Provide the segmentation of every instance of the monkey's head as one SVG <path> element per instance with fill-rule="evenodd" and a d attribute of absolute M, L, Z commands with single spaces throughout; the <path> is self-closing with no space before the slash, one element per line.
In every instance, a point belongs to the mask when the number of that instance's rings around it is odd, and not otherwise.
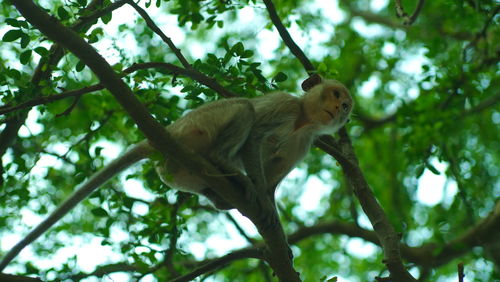
<path fill-rule="evenodd" d="M 308 122 L 317 125 L 321 127 L 321 134 L 331 133 L 335 132 L 346 123 L 353 108 L 353 101 L 346 87 L 337 81 L 324 79 L 318 75 L 314 75 L 302 84 L 303 89 L 307 91 L 303 98 L 304 110 Z"/>

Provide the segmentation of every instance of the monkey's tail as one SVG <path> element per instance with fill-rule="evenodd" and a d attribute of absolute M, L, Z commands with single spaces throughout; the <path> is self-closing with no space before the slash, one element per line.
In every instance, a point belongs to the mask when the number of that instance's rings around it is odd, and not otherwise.
<path fill-rule="evenodd" d="M 104 168 L 94 174 L 66 200 L 51 214 L 34 229 L 24 238 L 15 245 L 5 256 L 0 263 L 0 272 L 27 246 L 43 234 L 63 217 L 79 203 L 89 196 L 94 191 L 109 180 L 115 175 L 124 170 L 133 164 L 147 157 L 153 150 L 146 140 L 139 143 L 134 146 L 121 156 L 114 160 Z"/>

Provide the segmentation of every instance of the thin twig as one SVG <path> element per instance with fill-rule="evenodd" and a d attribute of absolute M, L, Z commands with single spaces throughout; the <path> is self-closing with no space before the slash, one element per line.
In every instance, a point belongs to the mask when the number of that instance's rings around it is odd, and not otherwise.
<path fill-rule="evenodd" d="M 404 11 L 404 9 L 402 5 L 401 0 L 395 0 L 395 3 L 396 15 L 401 18 L 405 18 L 409 15 Z"/>
<path fill-rule="evenodd" d="M 406 13 L 401 2 L 401 0 L 395 0 L 396 15 L 401 18 L 403 18 L 403 24 L 408 26 L 414 23 L 414 22 L 418 16 L 422 9 L 425 2 L 425 0 L 419 0 L 415 9 L 414 13 L 410 16 Z"/>
<path fill-rule="evenodd" d="M 231 221 L 242 237 L 243 236 L 250 244 L 254 244 L 255 242 L 256 241 L 247 234 L 246 233 L 240 225 L 232 215 L 228 213 L 224 213 L 229 221 Z"/>
<path fill-rule="evenodd" d="M 201 275 L 207 273 L 214 271 L 214 270 L 222 268 L 226 266 L 231 262 L 235 260 L 246 258 L 252 258 L 263 259 L 263 255 L 261 251 L 254 247 L 250 248 L 244 249 L 237 251 L 235 251 L 219 258 L 211 261 L 201 266 L 190 273 L 187 274 L 172 280 L 169 282 L 186 282 L 191 281 Z"/>
<path fill-rule="evenodd" d="M 81 138 L 67 150 L 67 152 L 62 156 L 64 157 L 68 157 L 69 153 L 73 150 L 73 148 L 84 142 L 88 141 L 111 119 L 113 112 L 109 111 L 101 121 L 99 121 L 99 126 L 93 130 L 91 129 Z"/>
<path fill-rule="evenodd" d="M 190 78 L 215 91 L 222 96 L 228 98 L 237 96 L 237 94 L 228 90 L 221 85 L 214 79 L 211 78 L 196 70 L 192 69 L 188 70 L 169 63 L 157 62 L 149 62 L 147 63 L 142 63 L 134 64 L 130 67 L 123 70 L 124 73 L 129 74 L 138 70 L 151 68 L 166 69 L 177 75 L 182 75 Z M 0 115 L 2 115 L 25 108 L 30 108 L 36 106 L 53 102 L 70 97 L 77 97 L 89 93 L 101 90 L 106 88 L 100 83 L 90 86 L 74 90 L 71 90 L 58 94 L 51 95 L 38 98 L 13 106 L 0 106 Z"/>
<path fill-rule="evenodd" d="M 409 25 L 413 24 L 421 11 L 424 5 L 425 0 L 419 0 L 419 1 L 415 10 L 413 14 L 409 17 L 408 22 L 404 23 L 408 25 Z"/>
<path fill-rule="evenodd" d="M 181 63 L 186 69 L 191 69 L 192 67 L 187 60 L 182 54 L 179 48 L 177 48 L 170 38 L 164 34 L 158 26 L 154 22 L 144 9 L 143 9 L 132 0 L 126 0 L 128 4 L 132 6 L 140 15 L 146 22 L 147 26 L 161 38 L 169 47 L 174 53 Z"/>
<path fill-rule="evenodd" d="M 463 262 L 460 262 L 457 266 L 458 276 L 458 280 L 459 282 L 463 282 L 465 277 L 464 270 L 464 266 Z"/>

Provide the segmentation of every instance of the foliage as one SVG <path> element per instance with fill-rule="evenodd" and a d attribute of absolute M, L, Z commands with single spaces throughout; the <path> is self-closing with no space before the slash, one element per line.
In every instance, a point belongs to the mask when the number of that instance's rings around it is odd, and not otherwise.
<path fill-rule="evenodd" d="M 434 255 L 449 251 L 444 246 L 479 223 L 494 207 L 500 196 L 500 128 L 498 60 L 500 54 L 498 4 L 494 1 L 427 1 L 413 26 L 405 26 L 402 19 L 395 17 L 395 1 L 341 0 L 338 4 L 295 0 L 275 1 L 281 19 L 318 70 L 346 84 L 356 100 L 355 113 L 347 127 L 367 181 L 406 246 L 434 247 Z M 160 182 L 150 163 L 129 170 L 96 192 L 32 247 L 33 256 L 23 256 L 8 271 L 25 275 L 35 274 L 49 280 L 64 279 L 74 280 L 122 271 L 136 278 L 150 276 L 160 281 L 192 271 L 202 260 L 218 257 L 231 250 L 212 245 L 214 240 L 230 240 L 236 250 L 248 243 L 234 226 L 249 225 L 234 213 L 219 213 L 208 207 L 206 200 L 173 191 Z M 0 219 L 1 251 L 7 251 L 13 234 L 23 234 L 67 197 L 75 187 L 117 155 L 117 148 L 123 148 L 143 138 L 132 120 L 105 89 L 9 112 L 1 116 L 0 152 L 3 156 L 3 181 L 0 191 Z M 298 61 L 285 46 L 269 20 L 266 8 L 259 0 L 215 1 L 148 0 L 139 2 L 169 37 L 174 41 L 195 70 L 213 78 L 228 90 L 245 97 L 253 97 L 277 89 L 298 93 L 298 86 L 306 74 Z M 154 116 L 165 125 L 174 121 L 185 112 L 205 102 L 222 98 L 220 93 L 200 82 L 166 69 L 146 68 L 127 74 L 125 69 L 136 63 L 163 62 L 181 65 L 173 52 L 127 4 L 94 20 L 79 24 L 95 12 L 112 4 L 109 0 L 100 6 L 94 1 L 73 1 L 40 1 L 41 5 L 66 25 L 72 26 L 108 60 Z M 47 99 L 69 90 L 78 89 L 99 83 L 91 71 L 72 54 L 55 46 L 24 20 L 10 3 L 1 2 L 0 111 L 36 99 Z M 372 230 L 340 169 L 333 158 L 314 147 L 305 162 L 279 188 L 277 200 L 285 229 L 288 234 L 322 223 L 341 222 Z M 309 235 L 294 244 L 295 265 L 305 282 L 341 276 L 349 281 L 370 281 L 385 274 L 382 252 L 376 242 L 344 230 Z M 462 247 L 465 251 L 442 262 L 411 260 L 403 251 L 403 259 L 414 274 L 430 281 L 441 281 L 457 277 L 457 263 L 464 262 L 466 278 L 477 281 L 492 281 L 499 278 L 499 240 Z M 236 260 L 212 275 L 215 281 L 253 281 L 272 280 L 272 272 L 264 262 L 253 259 Z M 68 245 L 84 245 L 96 240 L 115 255 L 100 260 L 95 273 L 81 267 L 82 256 L 74 252 L 68 257 L 57 251 Z M 435 203 L 426 203 L 420 195 L 431 184 L 431 190 L 445 193 Z M 438 175 L 444 185 L 423 181 L 431 174 Z M 243 227 L 246 236 L 259 240 L 253 227 Z M 8 141 L 11 128 L 21 129 L 12 143 Z M 413 1 L 402 1 L 409 12 L 414 8 Z M 319 192 L 321 197 L 312 208 L 313 199 Z M 127 179 L 139 180 L 125 185 Z"/>

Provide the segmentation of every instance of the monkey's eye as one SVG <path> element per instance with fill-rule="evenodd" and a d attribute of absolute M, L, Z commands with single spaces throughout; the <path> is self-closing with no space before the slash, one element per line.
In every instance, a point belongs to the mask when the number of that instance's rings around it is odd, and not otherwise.
<path fill-rule="evenodd" d="M 349 104 L 345 103 L 342 103 L 342 107 L 344 111 L 348 111 L 349 109 Z"/>
<path fill-rule="evenodd" d="M 333 93 L 337 99 L 340 97 L 340 92 L 338 90 L 334 90 Z"/>

